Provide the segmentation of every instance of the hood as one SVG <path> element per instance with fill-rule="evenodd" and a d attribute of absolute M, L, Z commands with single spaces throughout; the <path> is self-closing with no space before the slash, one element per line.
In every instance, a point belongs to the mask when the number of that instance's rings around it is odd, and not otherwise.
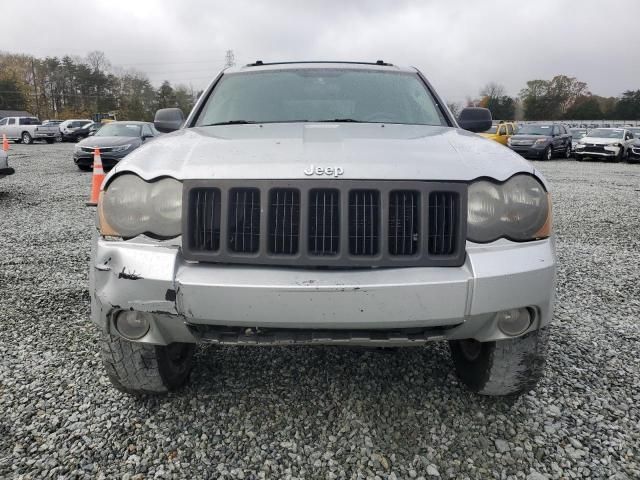
<path fill-rule="evenodd" d="M 604 145 L 617 144 L 623 142 L 623 139 L 604 138 L 598 137 L 587 137 L 589 136 L 581 138 L 580 141 L 581 143 L 598 144 Z"/>
<path fill-rule="evenodd" d="M 516 134 L 511 137 L 512 141 L 515 140 L 524 140 L 535 141 L 539 139 L 551 140 L 551 137 L 544 135 L 536 135 Z"/>
<path fill-rule="evenodd" d="M 485 176 L 504 181 L 517 172 L 534 172 L 531 164 L 504 146 L 465 131 L 448 127 L 378 124 L 356 124 L 281 123 L 277 124 L 258 124 L 188 128 L 160 137 L 132 152 L 111 171 L 110 177 L 122 171 L 131 171 L 148 180 L 162 176 L 169 176 L 180 180 L 195 179 L 298 179 L 319 177 L 305 175 L 304 170 L 311 171 L 318 167 L 342 170 L 341 179 L 405 179 L 466 181 Z"/>
<path fill-rule="evenodd" d="M 95 147 L 100 148 L 117 146 L 129 144 L 133 146 L 140 145 L 142 142 L 139 137 L 108 136 L 90 136 L 77 143 L 78 147 L 89 147 L 93 148 Z"/>

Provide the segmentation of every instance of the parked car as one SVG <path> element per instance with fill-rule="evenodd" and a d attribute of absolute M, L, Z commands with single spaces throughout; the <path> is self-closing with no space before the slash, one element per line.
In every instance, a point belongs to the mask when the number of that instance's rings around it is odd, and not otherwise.
<path fill-rule="evenodd" d="M 587 157 L 607 160 L 617 162 L 624 160 L 629 156 L 631 146 L 634 141 L 633 135 L 629 130 L 622 128 L 597 128 L 589 131 L 587 135 L 580 140 L 576 146 L 575 155 L 576 160 L 580 161 Z"/>
<path fill-rule="evenodd" d="M 82 126 L 83 127 L 76 128 L 72 131 L 66 136 L 67 141 L 77 142 L 78 141 L 88 137 L 96 132 L 102 125 L 92 121 Z"/>
<path fill-rule="evenodd" d="M 514 151 L 527 158 L 534 158 L 542 160 L 550 160 L 556 155 L 568 159 L 571 155 L 571 136 L 564 125 L 553 123 L 547 124 L 528 124 L 520 126 L 517 133 L 509 139 L 508 146 Z"/>
<path fill-rule="evenodd" d="M 88 119 L 72 119 L 63 121 L 59 126 L 63 141 L 77 141 L 75 134 L 74 136 L 76 130 L 83 127 L 88 124 L 92 123 L 92 121 Z"/>
<path fill-rule="evenodd" d="M 407 346 L 448 339 L 458 376 L 470 389 L 488 395 L 506 395 L 530 390 L 541 374 L 554 295 L 555 259 L 548 185 L 533 165 L 503 147 L 462 129 L 478 132 L 489 129 L 492 117 L 487 109 L 463 108 L 457 121 L 422 74 L 415 69 L 380 63 L 329 63 L 253 64 L 226 69 L 201 96 L 186 122 L 178 108 L 156 112 L 156 129 L 171 133 L 133 151 L 104 179 L 98 207 L 98 229 L 90 265 L 92 318 L 101 331 L 100 348 L 106 372 L 115 387 L 131 394 L 161 393 L 181 387 L 188 379 L 196 343 L 255 345 L 327 344 L 332 345 Z"/>
<path fill-rule="evenodd" d="M 640 162 L 640 136 L 634 136 L 634 140 L 631 144 L 629 151 L 628 158 L 628 163 L 636 163 Z"/>
<path fill-rule="evenodd" d="M 515 125 L 511 122 L 504 122 L 499 124 L 494 125 L 493 124 L 491 128 L 484 132 L 480 133 L 480 135 L 486 138 L 493 140 L 506 146 L 509 138 L 514 134 L 515 129 Z"/>
<path fill-rule="evenodd" d="M 8 160 L 8 156 L 5 151 L 1 150 L 0 151 L 0 179 L 1 179 L 9 175 L 13 175 L 15 173 L 14 169 L 9 166 Z"/>
<path fill-rule="evenodd" d="M 102 163 L 105 169 L 109 170 L 128 154 L 147 141 L 159 135 L 153 124 L 148 122 L 120 121 L 105 124 L 94 134 L 77 143 L 74 149 L 73 159 L 79 169 L 87 171 L 92 169 L 95 147 L 100 149 Z"/>
<path fill-rule="evenodd" d="M 627 130 L 633 134 L 635 140 L 636 139 L 640 139 L 640 127 L 635 127 L 631 126 L 633 127 L 628 127 Z"/>
<path fill-rule="evenodd" d="M 10 141 L 11 139 L 17 143 L 31 144 L 35 140 L 44 140 L 48 143 L 52 143 L 60 139 L 60 133 L 57 125 L 42 125 L 39 119 L 35 117 L 6 117 L 0 120 L 0 138 L 4 133 Z"/>
<path fill-rule="evenodd" d="M 570 128 L 569 132 L 571 136 L 571 148 L 572 154 L 575 150 L 575 148 L 578 143 L 580 139 L 587 135 L 588 130 L 585 128 Z"/>

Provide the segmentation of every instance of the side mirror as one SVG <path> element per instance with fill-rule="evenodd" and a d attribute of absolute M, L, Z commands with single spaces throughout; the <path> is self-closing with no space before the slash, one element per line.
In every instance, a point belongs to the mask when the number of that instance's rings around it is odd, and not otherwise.
<path fill-rule="evenodd" d="M 485 108 L 473 107 L 468 107 L 461 110 L 458 119 L 459 128 L 473 132 L 482 132 L 491 128 L 492 124 L 492 116 L 490 110 Z"/>
<path fill-rule="evenodd" d="M 141 136 L 142 141 L 146 141 L 148 139 L 153 137 L 153 135 L 142 135 L 142 138 Z"/>
<path fill-rule="evenodd" d="M 88 134 L 88 136 L 92 136 L 95 135 L 96 132 L 94 131 L 90 131 Z"/>
<path fill-rule="evenodd" d="M 164 109 L 161 109 L 156 112 L 154 120 L 154 126 L 159 132 L 168 133 L 180 129 L 184 121 L 184 115 L 181 109 L 177 108 L 168 108 Z"/>

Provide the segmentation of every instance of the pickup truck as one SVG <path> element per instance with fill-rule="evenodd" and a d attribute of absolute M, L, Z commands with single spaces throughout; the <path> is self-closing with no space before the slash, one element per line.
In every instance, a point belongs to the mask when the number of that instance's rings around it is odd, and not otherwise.
<path fill-rule="evenodd" d="M 90 271 L 91 317 L 101 331 L 100 347 L 105 370 L 114 387 L 132 394 L 158 394 L 177 389 L 189 379 L 196 344 L 248 346 L 315 345 L 418 347 L 432 341 L 448 341 L 454 365 L 462 384 L 483 395 L 508 395 L 529 391 L 541 376 L 553 308 L 555 261 L 549 186 L 538 170 L 516 153 L 473 134 L 491 128 L 491 114 L 487 109 L 465 108 L 457 120 L 419 70 L 379 63 L 309 62 L 273 64 L 256 63 L 223 71 L 202 95 L 186 121 L 178 108 L 157 111 L 155 129 L 169 133 L 132 151 L 112 169 L 101 185 Z"/>
<path fill-rule="evenodd" d="M 44 140 L 48 143 L 53 143 L 56 141 L 61 141 L 61 134 L 58 125 L 42 125 L 41 121 L 35 117 L 6 117 L 0 120 L 0 136 L 5 134 L 9 140 L 12 140 L 18 143 L 32 144 L 34 140 Z"/>

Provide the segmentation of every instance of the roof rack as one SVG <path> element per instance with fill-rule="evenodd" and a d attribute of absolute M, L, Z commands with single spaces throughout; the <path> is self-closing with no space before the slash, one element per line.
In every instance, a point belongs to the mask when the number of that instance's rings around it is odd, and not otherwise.
<path fill-rule="evenodd" d="M 246 67 L 262 66 L 269 65 L 285 65 L 306 63 L 307 64 L 342 64 L 365 65 L 390 66 L 394 66 L 393 64 L 389 63 L 382 60 L 378 60 L 375 62 L 366 62 L 344 61 L 298 61 L 276 62 L 270 62 L 266 63 L 261 60 L 257 60 L 253 63 L 246 64 Z"/>

